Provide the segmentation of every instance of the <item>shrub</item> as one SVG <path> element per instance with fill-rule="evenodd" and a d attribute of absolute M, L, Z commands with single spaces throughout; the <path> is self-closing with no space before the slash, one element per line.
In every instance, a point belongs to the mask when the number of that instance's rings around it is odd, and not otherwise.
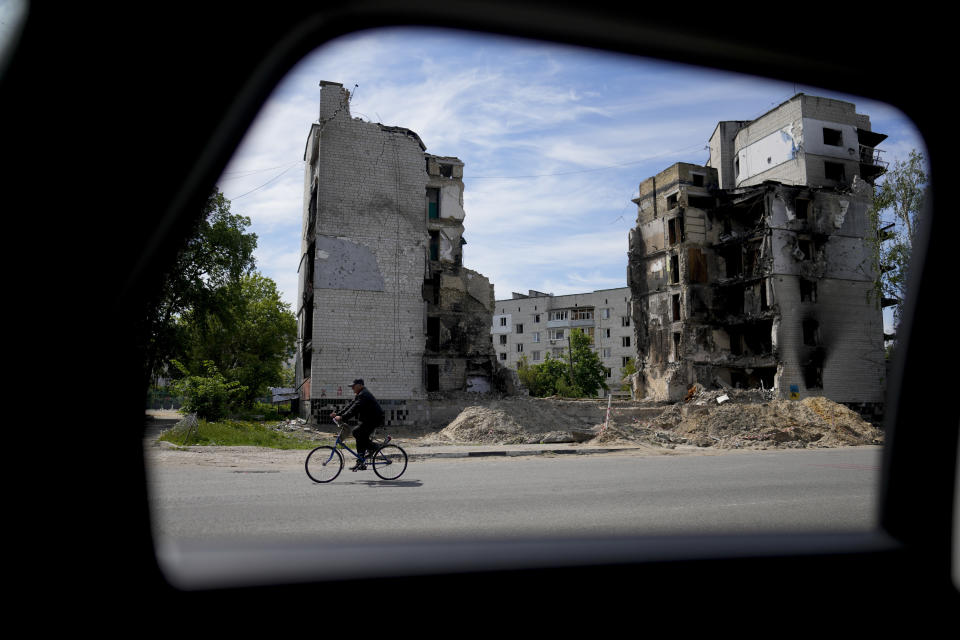
<path fill-rule="evenodd" d="M 189 413 L 195 413 L 199 418 L 210 421 L 215 421 L 225 416 L 232 405 L 242 398 L 247 389 L 238 382 L 226 380 L 212 361 L 204 361 L 203 364 L 207 372 L 205 376 L 191 374 L 182 363 L 173 359 L 172 364 L 184 374 L 183 378 L 173 381 L 170 386 L 184 398 L 183 410 Z"/>

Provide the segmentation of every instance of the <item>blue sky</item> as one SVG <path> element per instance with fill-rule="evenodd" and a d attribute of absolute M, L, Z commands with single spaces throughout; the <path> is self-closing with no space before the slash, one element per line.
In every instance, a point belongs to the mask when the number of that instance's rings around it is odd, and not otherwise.
<path fill-rule="evenodd" d="M 706 163 L 708 141 L 719 120 L 751 120 L 799 92 L 850 100 L 871 119 L 873 129 L 890 136 L 881 146 L 890 164 L 924 145 L 915 128 L 899 111 L 882 103 L 806 86 L 550 44 L 438 30 L 396 29 L 361 33 L 329 43 L 300 62 L 272 94 L 218 183 L 236 212 L 250 217 L 260 242 L 256 253 L 259 271 L 274 280 L 295 312 L 302 212 L 303 152 L 307 134 L 317 117 L 321 79 L 339 82 L 352 91 L 352 116 L 415 130 L 432 154 L 458 156 L 465 164 L 465 266 L 483 273 L 494 284 L 497 300 L 530 289 L 562 294 L 625 286 L 627 235 L 636 218 L 633 198 L 641 181 L 676 162 Z"/>

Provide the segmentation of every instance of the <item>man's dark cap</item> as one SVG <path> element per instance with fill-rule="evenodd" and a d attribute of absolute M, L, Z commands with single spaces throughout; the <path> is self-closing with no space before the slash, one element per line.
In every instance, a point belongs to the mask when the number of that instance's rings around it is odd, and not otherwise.
<path fill-rule="evenodd" d="M 363 379 L 358 379 L 360 378 L 356 379 L 352 382 L 351 386 L 356 385 L 364 386 L 364 382 Z"/>

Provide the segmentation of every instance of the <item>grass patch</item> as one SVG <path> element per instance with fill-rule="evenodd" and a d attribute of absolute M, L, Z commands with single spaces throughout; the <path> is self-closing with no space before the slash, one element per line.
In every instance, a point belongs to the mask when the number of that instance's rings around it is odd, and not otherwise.
<path fill-rule="evenodd" d="M 310 449 L 317 446 L 320 442 L 305 435 L 301 436 L 293 435 L 274 430 L 270 424 L 233 419 L 211 422 L 204 420 L 194 421 L 186 419 L 162 434 L 159 439 L 181 446 L 253 446 L 280 449 Z"/>

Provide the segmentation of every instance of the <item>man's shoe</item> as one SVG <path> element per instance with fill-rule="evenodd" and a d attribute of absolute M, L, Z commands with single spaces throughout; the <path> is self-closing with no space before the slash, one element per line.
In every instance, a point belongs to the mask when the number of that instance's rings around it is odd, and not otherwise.
<path fill-rule="evenodd" d="M 366 470 L 366 466 L 363 462 L 358 461 L 357 462 L 350 470 L 355 472 L 361 470 Z"/>

